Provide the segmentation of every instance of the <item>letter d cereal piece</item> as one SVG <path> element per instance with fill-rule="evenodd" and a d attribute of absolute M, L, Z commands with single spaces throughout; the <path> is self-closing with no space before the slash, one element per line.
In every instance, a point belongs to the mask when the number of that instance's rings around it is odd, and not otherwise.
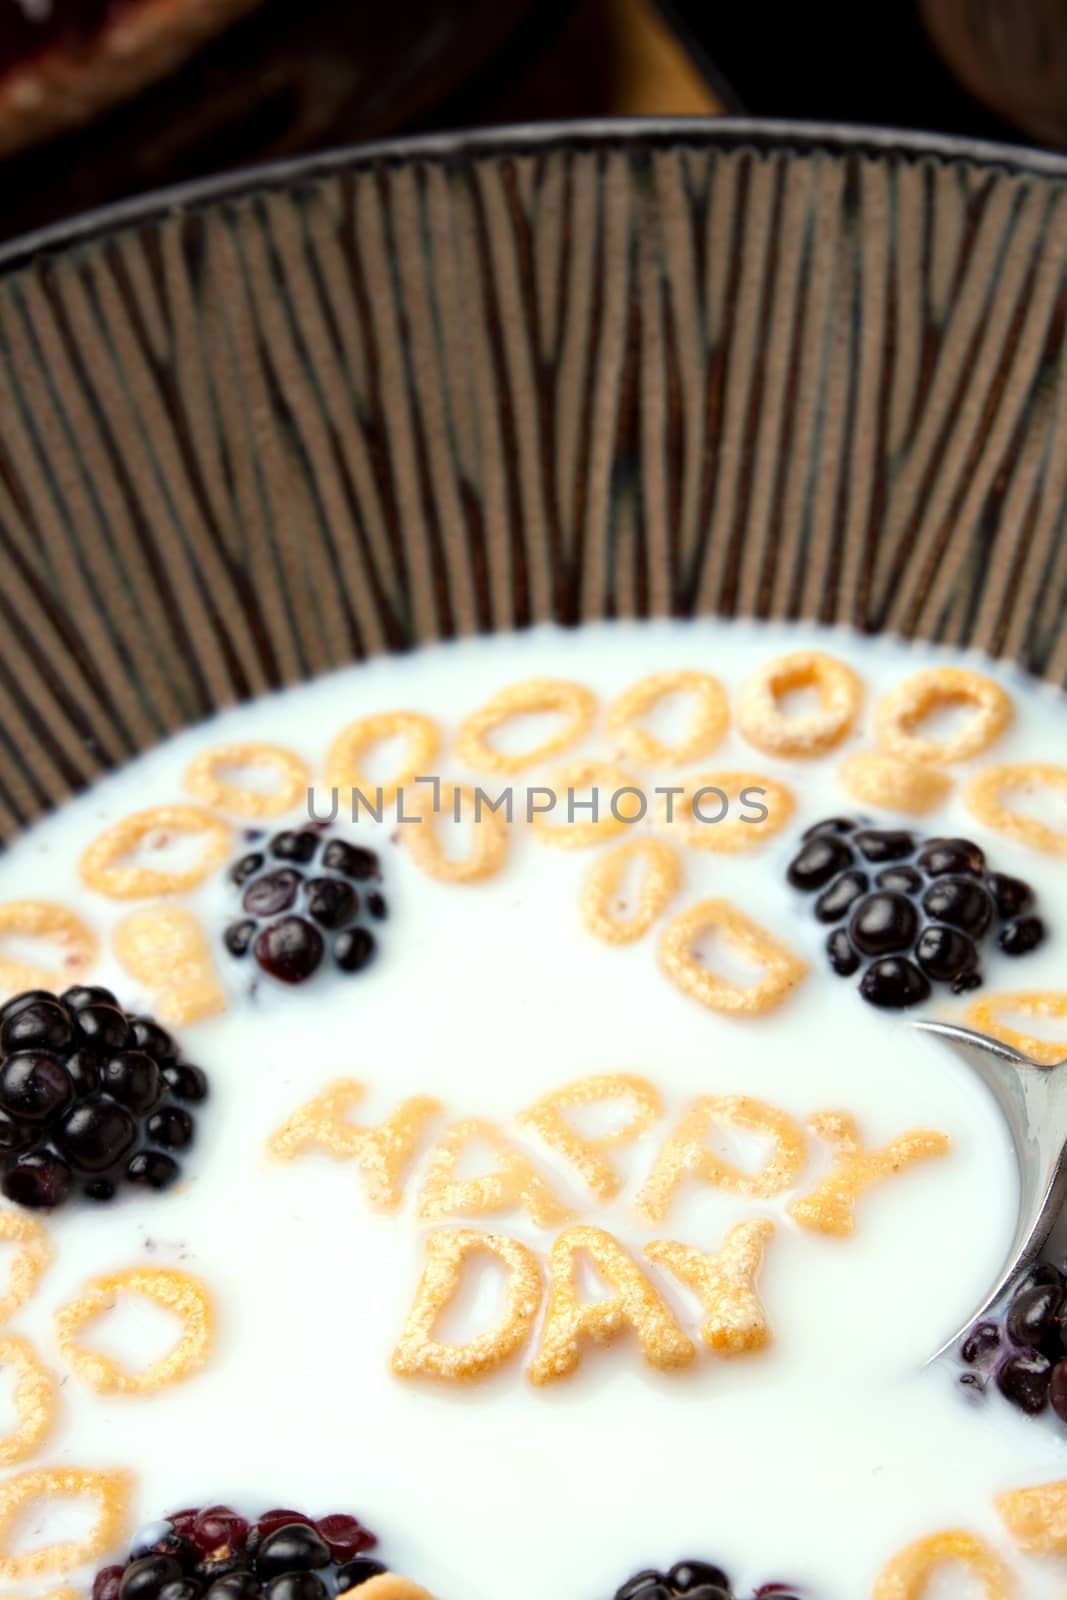
<path fill-rule="evenodd" d="M 426 1241 L 426 1264 L 416 1295 L 392 1359 L 392 1369 L 399 1377 L 430 1376 L 454 1382 L 472 1381 L 501 1365 L 516 1353 L 530 1333 L 541 1299 L 541 1273 L 533 1253 L 517 1240 L 467 1229 L 442 1229 L 429 1234 Z M 497 1256 L 508 1269 L 508 1283 L 503 1313 L 497 1325 L 461 1345 L 441 1343 L 431 1337 L 439 1316 L 458 1291 L 466 1258 L 477 1251 Z"/>

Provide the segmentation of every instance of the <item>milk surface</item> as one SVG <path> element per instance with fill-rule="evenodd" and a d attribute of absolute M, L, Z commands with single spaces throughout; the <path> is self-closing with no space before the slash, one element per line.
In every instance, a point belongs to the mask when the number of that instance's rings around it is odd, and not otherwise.
<path fill-rule="evenodd" d="M 185 899 L 208 923 L 230 998 L 225 1014 L 180 1032 L 184 1050 L 212 1079 L 181 1188 L 157 1197 L 126 1190 L 106 1208 L 72 1203 L 50 1221 L 56 1256 L 35 1297 L 11 1322 L 58 1371 L 51 1320 L 91 1277 L 138 1265 L 178 1266 L 208 1283 L 218 1311 L 215 1351 L 204 1373 L 150 1397 L 99 1398 L 71 1373 L 61 1392 L 61 1425 L 36 1464 L 132 1467 L 140 1520 L 221 1500 L 253 1514 L 274 1505 L 355 1512 L 380 1534 L 382 1558 L 445 1600 L 607 1600 L 634 1570 L 693 1556 L 722 1563 L 741 1595 L 775 1579 L 827 1600 L 858 1600 L 902 1544 L 943 1527 L 970 1527 L 1003 1551 L 1033 1600 L 1063 1594 L 1067 1565 L 1018 1557 L 992 1509 L 998 1492 L 1067 1475 L 1067 1429 L 1022 1418 L 996 1396 L 970 1403 L 950 1366 L 922 1364 L 985 1295 L 1011 1239 L 1017 1188 L 1008 1133 L 987 1093 L 946 1048 L 916 1033 L 905 1015 L 875 1011 L 825 965 L 823 929 L 783 876 L 801 829 L 826 815 L 858 811 L 833 776 L 845 753 L 869 743 L 869 706 L 911 670 L 962 657 L 834 632 L 713 622 L 594 626 L 455 644 L 357 667 L 227 713 L 170 741 L 38 825 L 0 860 L 0 899 L 53 898 L 76 909 L 102 936 L 133 907 L 92 894 L 77 881 L 79 855 L 98 832 L 136 809 L 185 799 L 181 776 L 194 754 L 217 743 L 264 739 L 298 751 L 321 779 L 327 747 L 346 722 L 380 710 L 419 709 L 442 725 L 441 776 L 496 789 L 507 781 L 467 773 L 449 756 L 449 738 L 463 717 L 504 684 L 538 675 L 578 679 L 608 702 L 644 673 L 679 668 L 712 671 L 734 696 L 748 674 L 776 653 L 817 645 L 849 660 L 867 683 L 867 710 L 847 743 L 816 762 L 772 760 L 733 733 L 693 770 L 743 768 L 783 779 L 795 792 L 798 812 L 786 831 L 744 857 L 685 850 L 685 882 L 668 915 L 708 895 L 726 896 L 811 963 L 811 975 L 773 1015 L 737 1019 L 707 1011 L 673 986 L 656 961 L 657 928 L 633 946 L 606 948 L 580 925 L 577 896 L 596 851 L 552 851 L 518 828 L 505 870 L 477 886 L 439 884 L 414 866 L 394 822 L 336 826 L 381 853 L 390 914 L 371 968 L 290 990 L 227 956 L 218 939 L 239 904 L 224 875 Z M 436 1095 L 450 1118 L 487 1117 L 522 1144 L 580 1220 L 609 1229 L 634 1256 L 655 1236 L 714 1250 L 731 1224 L 762 1214 L 777 1222 L 759 1284 L 775 1339 L 767 1352 L 726 1362 L 702 1350 L 687 1372 L 652 1374 L 627 1336 L 608 1349 L 587 1347 L 571 1379 L 535 1390 L 522 1372 L 536 1345 L 489 1380 L 462 1389 L 395 1378 L 388 1362 L 418 1280 L 427 1230 L 416 1209 L 434 1133 L 410 1172 L 400 1213 L 384 1217 L 369 1210 L 358 1166 L 313 1153 L 282 1165 L 265 1154 L 267 1139 L 299 1105 L 340 1075 L 368 1085 L 358 1120 L 377 1123 L 410 1094 Z M 661 1228 L 641 1226 L 629 1206 L 687 1101 L 704 1093 L 755 1095 L 803 1120 L 815 1110 L 849 1109 L 871 1147 L 919 1126 L 948 1133 L 952 1152 L 880 1185 L 861 1200 L 851 1240 L 805 1233 L 785 1216 L 789 1195 L 761 1202 L 687 1183 Z M 611 1205 L 596 1204 L 573 1170 L 514 1119 L 544 1092 L 594 1073 L 637 1072 L 662 1092 L 666 1116 L 616 1158 L 627 1184 Z M 977 838 L 996 867 L 1034 882 L 1051 936 L 1022 962 L 982 952 L 987 989 L 1064 987 L 1067 865 L 989 834 L 963 809 L 957 793 L 915 830 Z M 1062 759 L 1067 704 L 1009 671 L 975 660 L 1014 694 L 1016 724 L 982 761 Z M 167 1348 L 169 1327 L 131 1305 L 111 1334 L 138 1366 Z M 545 1265 L 554 1235 L 519 1214 L 456 1221 L 523 1239 Z M 107 953 L 90 980 L 112 985 L 129 1011 L 153 1004 Z M 690 1292 L 652 1268 L 657 1283 L 694 1341 L 704 1316 Z M 488 1279 L 458 1315 L 476 1326 L 493 1320 L 496 1288 Z M 966 1005 L 940 986 L 919 1014 L 959 1017 Z M 601 719 L 571 756 L 615 754 Z M 742 1138 L 722 1152 L 755 1167 L 759 1146 Z M 828 1163 L 815 1140 L 801 1193 Z M 632 769 L 650 787 L 685 771 Z"/>

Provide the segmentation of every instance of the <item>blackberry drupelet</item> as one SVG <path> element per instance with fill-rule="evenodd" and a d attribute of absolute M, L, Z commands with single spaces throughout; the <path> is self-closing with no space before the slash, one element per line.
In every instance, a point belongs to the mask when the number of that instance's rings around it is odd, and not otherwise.
<path fill-rule="evenodd" d="M 181 1061 L 178 1043 L 151 1018 L 129 1017 L 109 990 L 78 985 L 59 996 L 36 990 L 17 995 L 0 1009 L 0 1186 L 5 1198 L 28 1208 L 56 1207 L 76 1192 L 97 1202 L 111 1199 L 123 1181 L 164 1189 L 179 1176 L 179 1165 L 166 1151 L 188 1147 L 196 1129 L 188 1106 L 205 1100 L 208 1080 L 200 1068 Z"/>
<path fill-rule="evenodd" d="M 127 1562 L 98 1571 L 93 1584 L 92 1600 L 207 1600 L 320 1600 L 352 1590 L 387 1571 L 386 1566 L 365 1554 L 376 1545 L 376 1537 L 353 1516 L 336 1513 L 314 1520 L 295 1510 L 272 1510 L 253 1522 L 223 1504 L 184 1510 L 142 1528 L 131 1542 Z"/>
<path fill-rule="evenodd" d="M 382 921 L 388 912 L 380 887 L 381 865 L 376 853 L 327 834 L 318 826 L 279 832 L 240 857 L 229 870 L 230 883 L 240 894 L 240 913 L 224 930 L 223 941 L 230 954 L 240 960 L 250 953 L 260 968 L 277 980 L 292 985 L 304 983 L 320 968 L 328 950 L 338 971 L 352 973 L 363 969 L 374 957 L 377 942 L 364 920 Z"/>
<path fill-rule="evenodd" d="M 825 945 L 833 972 L 848 978 L 860 972 L 859 992 L 871 1005 L 897 1009 L 925 1002 L 934 984 L 945 984 L 958 994 L 981 985 L 980 947 L 993 931 L 999 948 L 1010 956 L 1022 956 L 1036 948 L 1046 937 L 1045 924 L 1035 912 L 1033 888 L 1016 878 L 988 870 L 984 852 L 970 840 L 955 838 L 920 838 L 910 831 L 873 828 L 856 819 L 833 817 L 807 828 L 786 871 L 791 886 L 815 897 L 813 910 L 817 920 L 832 927 Z"/>
<path fill-rule="evenodd" d="M 613 1600 L 675 1600 L 678 1596 L 690 1600 L 740 1600 L 723 1569 L 716 1565 L 696 1560 L 685 1560 L 677 1563 L 665 1572 L 650 1568 L 639 1572 L 618 1587 Z M 778 1600 L 798 1600 L 793 1590 L 780 1584 L 774 1583 L 762 1586 L 754 1592 L 753 1600 L 774 1596 Z"/>

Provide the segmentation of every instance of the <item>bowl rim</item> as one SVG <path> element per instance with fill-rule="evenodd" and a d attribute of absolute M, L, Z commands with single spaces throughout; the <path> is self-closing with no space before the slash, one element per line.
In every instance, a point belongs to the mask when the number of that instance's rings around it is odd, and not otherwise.
<path fill-rule="evenodd" d="M 1067 180 L 1067 153 L 959 136 L 855 124 L 727 116 L 573 119 L 403 135 L 255 164 L 152 190 L 59 221 L 0 244 L 0 274 L 15 270 L 35 258 L 90 243 L 132 225 L 150 222 L 167 214 L 313 183 L 328 176 L 385 165 L 406 165 L 423 159 L 452 161 L 546 153 L 554 149 L 660 148 L 684 145 L 728 150 L 745 147 L 766 151 L 894 156 L 972 164 L 1023 175 Z"/>

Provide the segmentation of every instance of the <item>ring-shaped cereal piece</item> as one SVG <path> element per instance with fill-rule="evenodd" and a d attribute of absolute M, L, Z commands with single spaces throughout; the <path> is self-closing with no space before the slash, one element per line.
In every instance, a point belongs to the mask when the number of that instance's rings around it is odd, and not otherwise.
<path fill-rule="evenodd" d="M 801 651 L 770 660 L 746 681 L 740 692 L 736 714 L 737 726 L 747 741 L 768 754 L 787 757 L 818 757 L 840 744 L 853 727 L 860 708 L 863 690 L 859 676 L 841 660 L 819 651 Z M 820 700 L 819 710 L 789 717 L 782 709 L 781 700 L 788 693 L 803 689 L 815 689 Z"/>
<path fill-rule="evenodd" d="M 1021 991 L 1012 993 L 986 994 L 971 1002 L 964 1016 L 968 1026 L 1011 1047 L 1040 1065 L 1053 1066 L 1067 1059 L 1067 992 L 1043 991 Z M 1051 1041 L 1028 1034 L 999 1020 L 999 1014 L 1014 1012 L 1024 1016 L 1064 1022 L 1064 1037 L 1062 1041 Z"/>
<path fill-rule="evenodd" d="M 424 795 L 416 811 L 419 822 L 407 821 L 402 830 L 402 838 L 416 864 L 429 876 L 445 883 L 464 884 L 478 882 L 494 875 L 502 866 L 508 850 L 508 825 L 504 818 L 479 801 L 479 793 L 464 785 L 440 785 L 438 813 L 432 808 L 429 795 Z M 445 854 L 438 834 L 436 816 L 445 813 L 456 817 L 458 809 L 459 818 L 469 817 L 471 852 L 462 859 L 455 859 Z"/>
<path fill-rule="evenodd" d="M 305 799 L 311 782 L 310 770 L 295 752 L 269 743 L 252 742 L 216 746 L 202 752 L 192 762 L 186 772 L 184 781 L 187 791 L 204 804 L 242 818 L 257 819 L 279 816 L 291 811 Z M 246 787 L 219 777 L 219 771 L 226 768 L 238 771 L 251 768 L 272 769 L 277 778 L 277 787 L 270 792 Z"/>
<path fill-rule="evenodd" d="M 668 923 L 660 943 L 660 963 L 678 987 L 710 1009 L 733 1015 L 755 1015 L 776 1009 L 807 974 L 808 965 L 727 900 L 710 898 L 691 907 Z M 741 986 L 719 976 L 695 959 L 692 946 L 701 935 L 713 929 L 723 934 L 736 949 L 763 968 L 763 976 L 753 985 Z"/>
<path fill-rule="evenodd" d="M 953 780 L 946 774 L 934 768 L 902 756 L 871 750 L 864 750 L 848 755 L 838 771 L 839 780 L 850 795 L 865 804 L 917 816 L 925 814 L 945 800 L 952 789 Z"/>
<path fill-rule="evenodd" d="M 695 671 L 672 671 L 648 675 L 634 683 L 614 702 L 607 715 L 607 730 L 614 738 L 620 752 L 625 758 L 650 766 L 680 764 L 705 758 L 717 748 L 729 728 L 728 701 L 722 685 L 711 675 Z M 685 736 L 674 745 L 665 744 L 636 720 L 655 707 L 664 697 L 675 694 L 691 696 L 694 702 L 693 714 Z"/>
<path fill-rule="evenodd" d="M 8 1321 L 34 1294 L 41 1275 L 52 1259 L 52 1249 L 49 1234 L 41 1222 L 23 1212 L 5 1209 L 0 1211 L 0 1240 L 11 1241 L 19 1247 L 11 1263 L 7 1291 L 0 1299 L 0 1323 Z"/>
<path fill-rule="evenodd" d="M 974 774 L 964 793 L 964 802 L 973 815 L 987 826 L 1007 837 L 1049 854 L 1067 857 L 1067 832 L 1056 829 L 1036 818 L 1026 816 L 1005 805 L 1004 795 L 1013 791 L 1031 793 L 1044 788 L 1056 792 L 1067 799 L 1067 767 L 1048 763 L 1016 763 L 990 766 Z"/>
<path fill-rule="evenodd" d="M 986 1600 L 1011 1600 L 1017 1591 L 1012 1575 L 1000 1557 L 978 1537 L 964 1530 L 948 1530 L 918 1539 L 896 1555 L 883 1570 L 875 1584 L 872 1600 L 926 1600 L 931 1580 L 941 1569 L 952 1564 L 961 1565 L 982 1582 Z"/>
<path fill-rule="evenodd" d="M 57 1385 L 53 1376 L 38 1359 L 30 1343 L 19 1335 L 0 1336 L 0 1367 L 12 1367 L 15 1373 L 13 1400 L 20 1423 L 13 1431 L 0 1439 L 0 1466 L 7 1467 L 22 1463 L 49 1437 L 55 1424 L 57 1404 Z"/>
<path fill-rule="evenodd" d="M 56 1314 L 57 1345 L 64 1360 L 99 1394 L 148 1394 L 189 1377 L 202 1368 L 208 1358 L 212 1334 L 212 1313 L 210 1297 L 202 1281 L 175 1269 L 134 1268 L 91 1280 L 79 1298 L 62 1307 Z M 115 1307 L 118 1296 L 124 1292 L 140 1294 L 182 1318 L 183 1333 L 167 1354 L 140 1371 L 132 1372 L 107 1356 L 80 1345 L 77 1336 L 84 1326 Z"/>
<path fill-rule="evenodd" d="M 80 980 L 96 961 L 99 944 L 95 936 L 77 916 L 62 905 L 48 901 L 22 900 L 0 904 L 0 991 L 17 993 L 36 988 L 60 989 L 66 987 L 73 978 Z M 59 969 L 48 969 L 2 954 L 2 942 L 9 934 L 49 941 L 55 945 L 60 955 Z"/>
<path fill-rule="evenodd" d="M 419 777 L 431 775 L 439 750 L 440 736 L 437 724 L 427 716 L 413 711 L 389 711 L 370 715 L 349 724 L 337 735 L 328 753 L 326 767 L 327 782 L 331 789 L 356 790 L 369 797 L 381 789 L 383 803 L 395 801 L 399 790 Z M 398 737 L 407 740 L 407 748 L 401 768 L 384 783 L 376 785 L 362 769 L 367 755 L 374 746 Z"/>
<path fill-rule="evenodd" d="M 966 668 L 943 666 L 916 671 L 880 699 L 874 711 L 874 730 L 877 743 L 888 753 L 914 761 L 943 765 L 968 760 L 985 752 L 1005 730 L 1013 715 L 1013 702 L 1005 690 L 990 678 Z M 924 719 L 935 710 L 962 705 L 973 707 L 973 713 L 953 737 L 944 741 L 925 738 L 917 731 Z"/>
<path fill-rule="evenodd" d="M 562 849 L 577 849 L 597 845 L 618 834 L 641 817 L 632 815 L 634 794 L 642 796 L 642 814 L 647 805 L 642 788 L 631 776 L 612 763 L 594 760 L 578 760 L 556 770 L 549 779 L 547 788 L 555 797 L 554 811 L 563 803 L 564 813 L 569 815 L 574 792 L 587 789 L 594 791 L 597 802 L 596 819 L 587 821 L 568 820 L 553 824 L 548 819 L 552 812 L 536 811 L 529 816 L 532 835 L 541 842 Z M 613 808 L 611 804 L 620 791 L 627 791 L 627 803 Z M 587 810 L 587 802 L 573 800 L 573 811 Z"/>
<path fill-rule="evenodd" d="M 658 918 L 679 886 L 682 875 L 681 859 L 672 846 L 662 840 L 638 839 L 622 844 L 595 862 L 587 876 L 581 895 L 580 910 L 583 924 L 590 933 L 606 944 L 628 944 L 640 939 Z M 632 861 L 643 865 L 636 908 L 627 915 L 619 915 L 615 908 L 622 877 Z"/>
<path fill-rule="evenodd" d="M 795 796 L 786 784 L 766 775 L 748 771 L 706 772 L 686 780 L 682 794 L 672 796 L 670 830 L 683 842 L 696 848 L 721 853 L 740 854 L 759 847 L 782 830 L 795 813 Z M 740 803 L 742 794 L 755 793 L 759 798 L 742 802 L 751 810 L 758 808 L 767 811 L 763 818 L 726 815 L 716 821 L 697 808 L 697 801 L 703 808 L 702 790 L 725 795 L 731 808 Z M 716 807 L 721 808 L 721 799 L 716 799 Z"/>
<path fill-rule="evenodd" d="M 115 899 L 134 899 L 185 892 L 198 886 L 231 853 L 232 831 L 228 824 L 205 808 L 174 803 L 156 807 L 127 816 L 105 831 L 84 852 L 81 862 L 81 877 L 89 888 Z M 163 871 L 143 866 L 123 865 L 121 859 L 154 833 L 202 835 L 204 841 L 200 859 L 192 866 L 181 870 Z"/>
<path fill-rule="evenodd" d="M 582 738 L 588 730 L 596 711 L 596 696 L 584 686 L 568 680 L 530 679 L 513 684 L 502 690 L 464 720 L 457 735 L 456 750 L 460 759 L 473 770 L 505 775 L 516 775 L 565 750 Z M 518 754 L 511 754 L 497 750 L 489 742 L 489 736 L 515 715 L 559 713 L 566 718 L 564 726 L 554 735 Z"/>
<path fill-rule="evenodd" d="M 128 1527 L 133 1481 L 131 1474 L 117 1470 L 98 1471 L 66 1467 L 51 1467 L 25 1471 L 0 1483 L 0 1581 L 19 1583 L 49 1573 L 70 1573 L 121 1545 Z M 34 1548 L 21 1555 L 9 1554 L 11 1535 L 34 1502 L 53 1499 L 92 1498 L 98 1503 L 98 1518 L 87 1536 L 81 1539 L 63 1541 Z"/>

